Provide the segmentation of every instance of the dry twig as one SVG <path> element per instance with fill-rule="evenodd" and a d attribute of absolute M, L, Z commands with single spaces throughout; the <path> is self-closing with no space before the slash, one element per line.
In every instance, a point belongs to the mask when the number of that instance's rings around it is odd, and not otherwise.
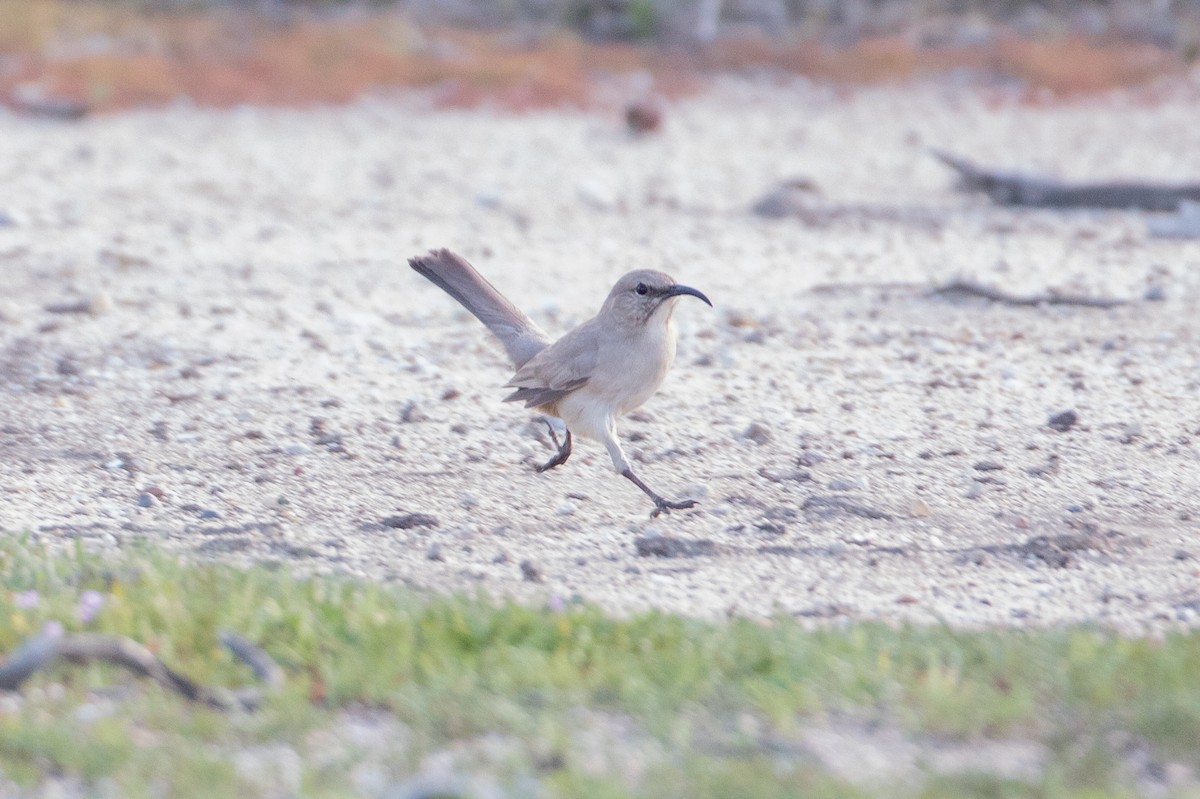
<path fill-rule="evenodd" d="M 63 634 L 60 629 L 44 631 L 25 640 L 0 665 L 0 689 L 16 690 L 37 671 L 48 667 L 61 659 L 76 663 L 99 661 L 123 667 L 137 675 L 149 678 L 166 688 L 191 700 L 222 710 L 254 710 L 262 704 L 262 692 L 256 688 L 231 689 L 204 686 L 169 667 L 143 645 L 125 636 L 94 633 Z M 275 688 L 282 684 L 284 677 L 282 670 L 266 652 L 235 632 L 223 631 L 220 636 L 222 643 L 237 657 L 247 663 L 267 688 Z"/>
<path fill-rule="evenodd" d="M 1121 299 L 1065 294 L 1052 291 L 1040 294 L 1018 295 L 965 279 L 956 279 L 934 288 L 929 294 L 936 296 L 956 297 L 967 296 L 977 296 L 996 302 L 1017 306 L 1058 305 L 1069 305 L 1102 308 L 1109 308 L 1127 304 L 1128 300 Z"/>

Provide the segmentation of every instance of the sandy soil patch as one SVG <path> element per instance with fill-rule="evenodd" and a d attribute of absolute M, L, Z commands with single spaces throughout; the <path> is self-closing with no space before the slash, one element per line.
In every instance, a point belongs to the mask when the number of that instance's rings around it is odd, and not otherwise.
<path fill-rule="evenodd" d="M 708 616 L 735 613 L 1019 624 L 1092 620 L 1138 630 L 1200 619 L 1198 343 L 1193 322 L 1200 290 L 1200 244 L 1149 238 L 1137 213 L 1062 214 L 998 209 L 959 193 L 925 148 L 938 145 L 995 164 L 1052 169 L 1067 177 L 1198 177 L 1200 157 L 1194 90 L 1173 91 L 1152 105 L 1126 94 L 1037 109 L 947 85 L 837 92 L 802 82 L 781 86 L 726 80 L 704 96 L 670 107 L 662 135 L 630 140 L 615 117 L 560 111 L 512 117 L 481 111 L 435 111 L 415 102 L 366 102 L 346 109 L 205 111 L 183 108 L 85 120 L 66 126 L 0 115 L 0 209 L 0 527 L 113 548 L 146 537 L 198 556 L 252 560 L 529 599 L 581 596 L 619 611 L 650 607 Z M 565 467 L 539 476 L 530 465 L 549 456 L 548 443 L 528 412 L 500 402 L 509 370 L 483 328 L 403 262 L 434 245 L 458 249 L 551 333 L 592 315 L 615 278 L 632 267 L 662 268 L 706 292 L 718 306 L 680 305 L 680 359 L 660 394 L 622 428 L 643 477 L 663 493 L 699 496 L 700 508 L 651 521 L 644 496 L 613 473 L 601 448 L 584 443 Z M 1118 309 L 1014 308 L 927 296 L 928 286 L 957 275 L 1024 292 L 1052 288 L 1135 300 Z M 763 220 L 748 209 L 774 183 L 799 175 L 821 187 L 806 218 Z M 712 541 L 698 557 L 639 556 L 634 539 L 652 534 Z M 1061 433 L 1046 420 L 1070 408 L 1079 422 Z"/>

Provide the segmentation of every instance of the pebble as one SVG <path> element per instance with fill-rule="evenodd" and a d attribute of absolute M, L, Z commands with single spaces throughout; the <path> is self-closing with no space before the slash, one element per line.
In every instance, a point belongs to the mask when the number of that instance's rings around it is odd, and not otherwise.
<path fill-rule="evenodd" d="M 689 558 L 714 555 L 716 551 L 715 542 L 705 539 L 693 539 L 677 538 L 659 535 L 649 536 L 635 538 L 635 547 L 638 555 L 642 557 L 655 557 L 666 558 L 685 557 Z"/>
<path fill-rule="evenodd" d="M 441 544 L 434 541 L 428 548 L 426 552 L 426 559 L 433 561 L 444 561 Z"/>
<path fill-rule="evenodd" d="M 154 506 L 157 504 L 157 500 L 154 495 L 148 492 L 143 492 L 137 496 L 137 505 L 144 508 L 149 508 Z"/>
<path fill-rule="evenodd" d="M 797 465 L 810 468 L 821 464 L 826 458 L 819 453 L 810 451 L 798 456 L 796 460 Z"/>
<path fill-rule="evenodd" d="M 840 478 L 836 478 L 828 482 L 828 489 L 836 491 L 845 491 L 866 490 L 868 487 L 868 481 L 864 478 L 856 478 L 850 479 Z"/>
<path fill-rule="evenodd" d="M 923 499 L 917 499 L 910 507 L 910 515 L 917 518 L 924 518 L 929 516 L 933 513 L 930 507 Z"/>
<path fill-rule="evenodd" d="M 220 519 L 220 513 L 211 509 L 201 509 L 198 514 L 198 518 L 205 520 Z"/>
<path fill-rule="evenodd" d="M 741 437 L 749 440 L 760 446 L 769 443 L 772 439 L 772 432 L 768 426 L 758 421 L 752 423 L 741 433 Z"/>
<path fill-rule="evenodd" d="M 634 135 L 642 135 L 657 131 L 661 128 L 663 115 L 662 105 L 652 100 L 638 100 L 628 104 L 625 109 L 625 120 L 628 131 Z"/>
<path fill-rule="evenodd" d="M 386 527 L 397 529 L 410 529 L 420 527 L 437 527 L 440 523 L 438 519 L 430 514 L 418 513 L 409 513 L 405 514 L 397 515 L 387 517 L 382 520 L 382 524 Z"/>
<path fill-rule="evenodd" d="M 557 508 L 556 514 L 560 516 L 568 516 L 573 515 L 577 512 L 577 508 L 573 503 L 567 502 Z"/>
<path fill-rule="evenodd" d="M 523 580 L 530 582 L 542 582 L 544 579 L 542 572 L 532 560 L 527 559 L 520 562 L 520 568 Z"/>
<path fill-rule="evenodd" d="M 310 452 L 310 447 L 303 443 L 296 442 L 285 445 L 282 449 L 284 454 L 292 456 L 304 455 Z"/>
<path fill-rule="evenodd" d="M 93 315 L 101 315 L 109 312 L 113 310 L 115 306 L 112 298 L 106 290 L 100 290 L 91 297 L 88 306 L 88 311 Z"/>
<path fill-rule="evenodd" d="M 1053 429 L 1060 432 L 1067 432 L 1078 423 L 1079 417 L 1076 411 L 1071 409 L 1052 415 L 1048 420 L 1047 425 Z"/>

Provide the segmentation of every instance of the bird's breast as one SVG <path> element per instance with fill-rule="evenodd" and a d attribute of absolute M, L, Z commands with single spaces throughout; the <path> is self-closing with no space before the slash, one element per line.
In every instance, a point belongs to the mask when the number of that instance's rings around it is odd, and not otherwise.
<path fill-rule="evenodd" d="M 674 327 L 669 321 L 665 324 L 648 326 L 623 349 L 626 353 L 615 358 L 610 373 L 618 376 L 612 381 L 609 391 L 614 414 L 618 416 L 630 412 L 645 403 L 661 385 L 675 357 L 676 351 L 676 336 Z"/>

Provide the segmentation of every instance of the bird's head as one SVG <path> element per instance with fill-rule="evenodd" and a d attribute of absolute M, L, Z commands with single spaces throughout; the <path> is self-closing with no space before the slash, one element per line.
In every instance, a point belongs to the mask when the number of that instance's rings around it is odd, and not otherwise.
<path fill-rule="evenodd" d="M 712 307 L 711 302 L 701 291 L 678 283 L 669 275 L 655 270 L 636 270 L 621 277 L 611 291 L 605 303 L 603 311 L 617 316 L 631 324 L 645 324 L 656 318 L 667 319 L 679 297 L 686 295 L 694 296 Z"/>

